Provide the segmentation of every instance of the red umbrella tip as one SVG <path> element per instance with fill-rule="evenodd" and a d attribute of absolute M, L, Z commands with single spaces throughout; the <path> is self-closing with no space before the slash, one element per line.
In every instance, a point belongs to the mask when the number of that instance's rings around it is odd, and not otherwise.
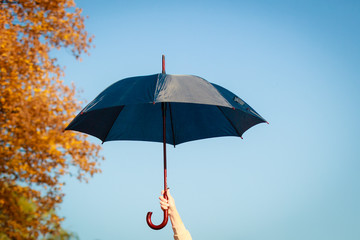
<path fill-rule="evenodd" d="M 235 110 L 235 107 L 232 107 L 233 110 Z"/>
<path fill-rule="evenodd" d="M 165 68 L 165 55 L 162 55 L 162 74 L 165 74 L 166 73 Z"/>
<path fill-rule="evenodd" d="M 244 137 L 240 136 L 241 139 L 244 139 L 242 138 Z"/>
<path fill-rule="evenodd" d="M 265 122 L 268 124 L 269 124 L 269 122 Z"/>

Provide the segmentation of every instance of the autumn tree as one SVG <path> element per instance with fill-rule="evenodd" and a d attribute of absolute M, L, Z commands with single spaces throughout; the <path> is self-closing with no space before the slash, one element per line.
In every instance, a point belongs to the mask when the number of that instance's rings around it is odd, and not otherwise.
<path fill-rule="evenodd" d="M 99 147 L 89 142 L 84 135 L 63 131 L 79 109 L 81 102 L 76 99 L 74 87 L 67 86 L 62 82 L 63 72 L 63 67 L 59 65 L 55 57 L 57 49 L 68 48 L 75 58 L 79 58 L 81 54 L 87 53 L 91 43 L 92 38 L 87 35 L 84 26 L 84 18 L 81 14 L 81 9 L 77 8 L 72 0 L 0 0 L 0 129 L 1 133 L 0 142 L 0 235 L 1 239 L 37 239 L 61 233 L 61 224 L 62 218 L 56 214 L 56 210 L 62 201 L 63 195 L 61 188 L 63 184 L 62 176 L 75 173 L 79 180 L 86 180 L 95 173 L 99 172 L 98 159 Z"/>

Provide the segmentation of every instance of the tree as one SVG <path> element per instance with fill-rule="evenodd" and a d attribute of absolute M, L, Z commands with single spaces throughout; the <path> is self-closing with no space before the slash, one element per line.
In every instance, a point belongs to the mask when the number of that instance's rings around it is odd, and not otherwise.
<path fill-rule="evenodd" d="M 0 129 L 0 239 L 7 237 L 11 239 L 36 239 L 42 236 L 61 234 L 61 223 L 63 219 L 56 214 L 56 210 L 62 201 L 63 195 L 61 188 L 63 184 L 61 177 L 75 172 L 78 180 L 86 180 L 91 176 L 99 171 L 100 148 L 87 140 L 85 135 L 63 131 L 79 109 L 81 102 L 75 98 L 75 86 L 69 87 L 62 82 L 63 72 L 63 67 L 59 65 L 54 55 L 55 49 L 70 49 L 71 53 L 79 60 L 80 55 L 88 52 L 92 39 L 87 34 L 84 27 L 84 18 L 81 14 L 81 9 L 77 8 L 72 0 L 0 0 Z"/>
<path fill-rule="evenodd" d="M 55 231 L 51 234 L 48 234 L 43 238 L 40 240 L 79 240 L 79 238 L 77 234 L 73 232 L 66 231 L 65 229 L 61 228 L 57 231 Z M 35 203 L 23 197 L 19 197 L 18 199 L 18 203 L 25 212 L 30 216 L 34 215 L 36 210 L 36 206 Z M 43 220 L 46 220 L 54 211 L 52 208 L 51 212 L 46 213 L 39 217 Z M 11 238 L 9 238 L 7 234 L 0 232 L 0 239 L 3 240 L 11 240 Z"/>

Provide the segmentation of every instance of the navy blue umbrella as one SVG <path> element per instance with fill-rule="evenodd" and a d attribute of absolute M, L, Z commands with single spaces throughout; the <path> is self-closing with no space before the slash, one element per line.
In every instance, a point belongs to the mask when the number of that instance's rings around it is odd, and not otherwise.
<path fill-rule="evenodd" d="M 65 130 L 73 130 L 89 134 L 98 138 L 104 142 L 116 140 L 135 140 L 142 141 L 163 142 L 164 156 L 164 190 L 167 190 L 166 159 L 166 143 L 176 146 L 185 142 L 208 138 L 226 136 L 236 136 L 241 137 L 244 132 L 256 124 L 267 122 L 259 114 L 240 98 L 225 88 L 209 82 L 200 77 L 189 75 L 171 75 L 165 73 L 165 62 L 163 57 L 163 69 L 162 73 L 152 75 L 127 78 L 119 81 L 110 86 L 102 92 L 77 115 Z M 147 224 L 154 229 L 161 229 L 168 223 L 167 209 L 164 213 L 164 221 L 159 225 L 154 225 L 151 221 L 151 211 L 147 215 Z M 164 197 L 167 198 L 166 191 Z"/>

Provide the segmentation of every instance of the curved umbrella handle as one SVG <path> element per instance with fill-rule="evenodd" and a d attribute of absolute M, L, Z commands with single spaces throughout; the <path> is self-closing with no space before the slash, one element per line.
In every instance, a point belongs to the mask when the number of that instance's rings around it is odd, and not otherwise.
<path fill-rule="evenodd" d="M 159 230 L 166 226 L 168 221 L 168 210 L 163 210 L 164 212 L 164 217 L 162 223 L 158 225 L 154 225 L 151 220 L 152 212 L 148 212 L 146 218 L 147 223 L 149 227 L 155 230 Z M 169 199 L 168 198 L 166 194 L 165 192 L 164 195 L 163 195 L 165 199 Z"/>

